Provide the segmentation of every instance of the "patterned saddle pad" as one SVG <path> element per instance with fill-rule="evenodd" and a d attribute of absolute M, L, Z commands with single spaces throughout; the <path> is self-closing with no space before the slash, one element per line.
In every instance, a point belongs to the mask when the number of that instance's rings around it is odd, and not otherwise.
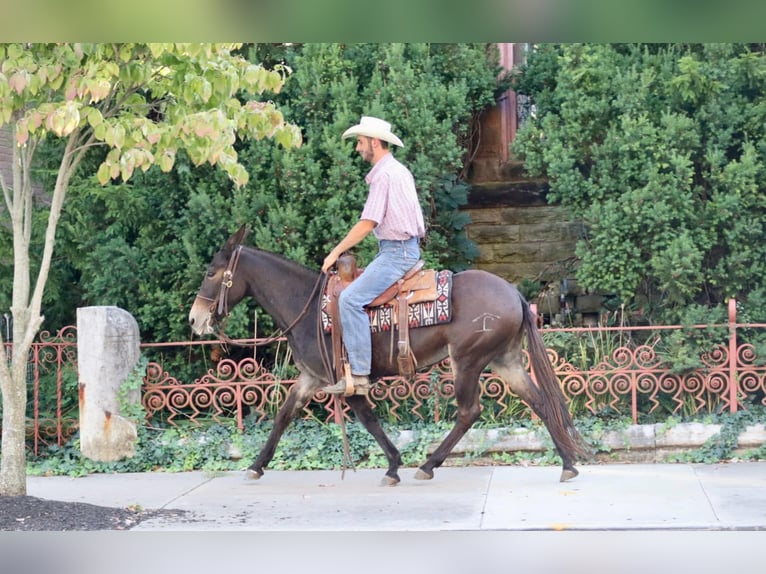
<path fill-rule="evenodd" d="M 410 328 L 427 327 L 450 322 L 452 309 L 451 298 L 452 278 L 453 274 L 449 269 L 436 272 L 436 296 L 434 300 L 417 302 L 408 306 L 408 324 Z M 394 304 L 389 303 L 367 309 L 372 333 L 385 332 L 391 331 L 398 322 L 398 316 Z M 330 315 L 326 310 L 329 303 L 329 296 L 324 292 L 322 304 L 322 325 L 325 332 L 330 332 L 332 328 L 332 320 Z"/>

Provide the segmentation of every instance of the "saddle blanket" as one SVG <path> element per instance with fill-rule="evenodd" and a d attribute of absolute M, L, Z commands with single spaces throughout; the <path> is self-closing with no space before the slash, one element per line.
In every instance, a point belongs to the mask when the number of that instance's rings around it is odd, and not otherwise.
<path fill-rule="evenodd" d="M 408 306 L 408 323 L 410 328 L 427 327 L 450 322 L 452 309 L 451 300 L 452 272 L 448 270 L 443 270 L 436 273 L 436 300 L 419 302 Z M 391 331 L 398 322 L 398 314 L 393 303 L 397 300 L 395 299 L 390 303 L 367 309 L 372 333 L 385 332 Z M 329 303 L 329 297 L 325 292 L 322 303 L 322 325 L 325 332 L 330 332 L 332 328 L 332 320 L 330 315 L 326 310 Z"/>

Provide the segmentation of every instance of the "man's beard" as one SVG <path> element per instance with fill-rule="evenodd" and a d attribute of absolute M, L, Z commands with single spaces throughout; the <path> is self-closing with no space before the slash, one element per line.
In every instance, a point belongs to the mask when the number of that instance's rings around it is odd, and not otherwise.
<path fill-rule="evenodd" d="M 371 163 L 372 160 L 374 155 L 372 148 L 371 143 L 368 142 L 368 145 L 362 149 L 361 153 L 360 151 L 362 157 L 366 162 Z"/>

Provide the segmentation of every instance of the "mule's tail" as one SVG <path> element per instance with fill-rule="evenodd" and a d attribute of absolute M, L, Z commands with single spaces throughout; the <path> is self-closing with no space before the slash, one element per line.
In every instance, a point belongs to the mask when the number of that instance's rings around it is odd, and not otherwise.
<path fill-rule="evenodd" d="M 590 457 L 589 449 L 573 422 L 567 406 L 565 397 L 561 389 L 547 354 L 547 350 L 537 327 L 536 318 L 529 305 L 522 296 L 523 316 L 523 325 L 527 335 L 530 363 L 544 398 L 541 408 L 549 414 L 548 421 L 550 422 L 549 431 L 559 447 L 567 451 L 562 454 L 572 459 L 582 459 Z"/>

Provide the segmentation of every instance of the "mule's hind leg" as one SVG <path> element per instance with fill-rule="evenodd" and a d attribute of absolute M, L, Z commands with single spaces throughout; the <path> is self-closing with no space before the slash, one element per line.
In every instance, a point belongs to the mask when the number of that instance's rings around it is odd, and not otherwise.
<path fill-rule="evenodd" d="M 457 419 L 455 425 L 442 442 L 415 474 L 415 478 L 421 480 L 429 480 L 433 478 L 433 469 L 440 466 L 455 446 L 479 417 L 481 413 L 479 377 L 483 367 L 462 365 L 452 356 L 451 361 L 455 384 L 455 395 L 457 403 Z"/>
<path fill-rule="evenodd" d="M 511 390 L 524 401 L 543 422 L 550 433 L 552 412 L 550 408 L 546 408 L 543 395 L 522 366 L 520 356 L 517 361 L 509 358 L 514 355 L 509 353 L 502 361 L 497 361 L 489 364 L 508 385 Z M 576 477 L 579 473 L 574 465 L 574 460 L 566 454 L 566 450 L 559 445 L 553 433 L 551 433 L 551 437 L 562 460 L 562 472 L 559 480 L 563 482 Z"/>
<path fill-rule="evenodd" d="M 374 437 L 376 441 L 382 449 L 388 461 L 389 467 L 384 477 L 381 482 L 381 486 L 395 486 L 400 482 L 400 478 L 398 474 L 398 469 L 402 464 L 401 456 L 399 451 L 383 430 L 368 401 L 366 396 L 354 395 L 345 398 L 352 409 L 358 419 L 369 433 Z"/>
<path fill-rule="evenodd" d="M 275 418 L 274 424 L 266 442 L 259 453 L 254 463 L 248 467 L 247 476 L 252 479 L 259 479 L 264 474 L 264 469 L 272 459 L 281 436 L 289 424 L 308 403 L 321 385 L 321 381 L 305 373 L 301 373 Z"/>

